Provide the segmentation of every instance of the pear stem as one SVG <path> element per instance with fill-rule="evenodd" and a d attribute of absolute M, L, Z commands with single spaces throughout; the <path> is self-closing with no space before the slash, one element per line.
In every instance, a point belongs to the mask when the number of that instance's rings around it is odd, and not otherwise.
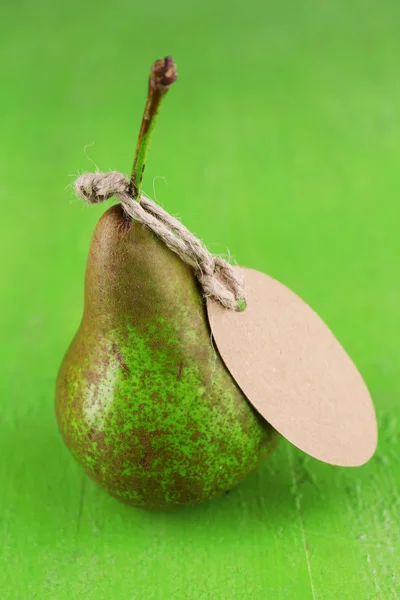
<path fill-rule="evenodd" d="M 143 175 L 155 124 L 162 102 L 166 95 L 170 87 L 177 80 L 176 66 L 171 56 L 163 59 L 155 61 L 152 66 L 149 79 L 148 94 L 138 138 L 136 150 L 129 187 L 129 192 L 132 197 L 139 202 L 141 197 Z"/>

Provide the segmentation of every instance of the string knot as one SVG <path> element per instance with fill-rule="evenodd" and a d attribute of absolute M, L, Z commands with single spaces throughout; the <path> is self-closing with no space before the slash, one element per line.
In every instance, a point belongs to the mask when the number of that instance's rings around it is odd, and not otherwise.
<path fill-rule="evenodd" d="M 110 198 L 114 195 L 128 192 L 128 182 L 125 176 L 117 171 L 111 171 L 107 173 L 98 172 L 92 173 L 86 173 L 80 176 L 75 182 L 75 191 L 84 201 L 90 204 L 100 203 Z"/>
<path fill-rule="evenodd" d="M 139 202 L 133 199 L 129 192 L 129 181 L 122 173 L 115 171 L 107 173 L 98 172 L 82 174 L 75 182 L 75 190 L 78 196 L 91 205 L 100 203 L 114 196 L 118 199 L 127 215 L 146 226 L 165 243 L 167 247 L 179 256 L 184 262 L 192 267 L 202 288 L 203 294 L 216 300 L 225 307 L 232 310 L 243 310 L 246 306 L 243 282 L 233 266 L 220 256 L 215 256 L 211 254 L 203 243 L 178 220 L 143 194 Z"/>

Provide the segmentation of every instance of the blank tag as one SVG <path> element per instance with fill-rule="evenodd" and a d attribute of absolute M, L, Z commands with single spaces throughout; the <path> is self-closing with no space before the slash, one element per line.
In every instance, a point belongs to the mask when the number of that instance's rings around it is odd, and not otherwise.
<path fill-rule="evenodd" d="M 245 281 L 247 308 L 242 312 L 228 310 L 209 298 L 207 306 L 210 325 L 218 351 L 231 374 L 250 402 L 273 427 L 298 448 L 321 461 L 340 466 L 360 466 L 371 458 L 377 446 L 377 427 L 374 409 L 367 387 L 350 358 L 320 317 L 303 301 L 285 286 L 268 276 L 254 270 L 237 267 Z"/>

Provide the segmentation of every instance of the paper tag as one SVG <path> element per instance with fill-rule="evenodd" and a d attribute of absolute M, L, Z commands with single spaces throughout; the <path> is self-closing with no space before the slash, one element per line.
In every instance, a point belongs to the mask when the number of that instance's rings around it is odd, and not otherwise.
<path fill-rule="evenodd" d="M 282 284 L 266 275 L 251 269 L 236 267 L 245 281 L 247 308 L 242 312 L 228 310 L 209 298 L 207 306 L 210 325 L 218 351 L 231 374 L 250 402 L 273 427 L 298 448 L 321 461 L 340 466 L 360 466 L 371 458 L 377 446 L 377 427 L 374 409 L 367 387 L 357 369 L 343 348 L 323 321 L 304 301 Z"/>

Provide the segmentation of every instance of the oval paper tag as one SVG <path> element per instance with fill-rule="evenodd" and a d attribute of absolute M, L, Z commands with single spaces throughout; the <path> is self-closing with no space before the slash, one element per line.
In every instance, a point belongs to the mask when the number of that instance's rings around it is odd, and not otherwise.
<path fill-rule="evenodd" d="M 209 321 L 218 351 L 231 374 L 250 402 L 273 427 L 293 444 L 313 457 L 328 463 L 343 466 L 359 466 L 368 461 L 374 453 L 377 443 L 377 429 L 375 413 L 367 387 L 350 358 L 320 317 L 292 291 L 271 277 L 251 269 L 236 267 L 244 279 L 247 297 L 247 308 L 242 312 L 228 310 L 213 300 L 207 299 Z"/>

